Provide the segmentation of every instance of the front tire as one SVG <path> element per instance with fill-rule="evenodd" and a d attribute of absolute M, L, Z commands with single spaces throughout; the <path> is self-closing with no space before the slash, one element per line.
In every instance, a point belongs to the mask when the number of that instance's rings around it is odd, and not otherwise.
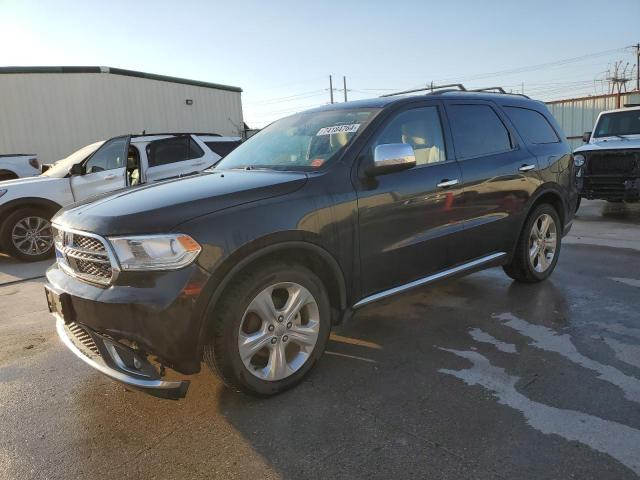
<path fill-rule="evenodd" d="M 225 291 L 222 298 L 215 307 L 211 336 L 204 349 L 204 359 L 211 370 L 219 375 L 228 386 L 235 390 L 258 396 L 271 396 L 282 392 L 298 384 L 313 368 L 325 349 L 330 331 L 330 305 L 326 289 L 320 279 L 303 265 L 273 262 L 239 275 Z"/>
<path fill-rule="evenodd" d="M 53 254 L 53 235 L 49 215 L 39 208 L 27 207 L 18 209 L 9 215 L 2 225 L 0 232 L 0 241 L 3 251 L 15 259 L 27 262 L 35 262 L 50 258 Z"/>
<path fill-rule="evenodd" d="M 513 255 L 511 262 L 503 267 L 506 274 L 517 281 L 527 283 L 536 283 L 544 280 L 551 275 L 557 263 L 561 247 L 561 230 L 559 217 L 554 207 L 548 204 L 541 204 L 529 216 L 522 231 Z"/>

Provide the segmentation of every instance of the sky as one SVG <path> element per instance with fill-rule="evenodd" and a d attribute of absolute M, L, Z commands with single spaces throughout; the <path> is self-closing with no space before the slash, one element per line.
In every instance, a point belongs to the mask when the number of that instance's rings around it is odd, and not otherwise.
<path fill-rule="evenodd" d="M 636 62 L 632 46 L 640 41 L 640 0 L 618 0 L 614 6 L 601 0 L 453 1 L 402 0 L 338 1 L 243 0 L 239 2 L 183 0 L 179 2 L 138 0 L 134 1 L 0 0 L 0 66 L 109 66 L 225 84 L 241 87 L 245 123 L 257 129 L 283 116 L 329 102 L 329 75 L 334 75 L 335 101 L 343 101 L 342 80 L 346 76 L 348 100 L 374 97 L 386 93 L 440 83 L 462 82 L 468 87 L 502 86 L 544 100 L 603 93 L 607 89 L 606 72 L 616 61 L 629 62 L 627 73 Z"/>

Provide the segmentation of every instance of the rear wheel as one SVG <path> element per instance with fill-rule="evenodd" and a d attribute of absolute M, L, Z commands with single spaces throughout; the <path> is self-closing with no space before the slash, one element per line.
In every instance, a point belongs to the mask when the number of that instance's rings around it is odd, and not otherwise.
<path fill-rule="evenodd" d="M 506 274 L 518 282 L 535 283 L 546 279 L 553 271 L 557 263 L 561 245 L 561 231 L 559 217 L 554 207 L 548 204 L 541 204 L 530 215 L 526 222 L 513 255 L 511 262 L 503 267 Z"/>
<path fill-rule="evenodd" d="M 51 257 L 53 253 L 53 237 L 49 215 L 41 209 L 28 207 L 19 209 L 10 214 L 4 222 L 0 231 L 0 241 L 3 251 L 17 260 L 32 262 L 43 260 Z"/>
<path fill-rule="evenodd" d="M 302 380 L 311 370 L 324 351 L 330 331 L 330 305 L 326 290 L 320 279 L 304 266 L 274 262 L 241 275 L 227 289 L 222 299 L 216 307 L 211 338 L 204 350 L 204 358 L 209 367 L 220 376 L 232 389 L 259 396 L 270 396 L 291 388 Z"/>

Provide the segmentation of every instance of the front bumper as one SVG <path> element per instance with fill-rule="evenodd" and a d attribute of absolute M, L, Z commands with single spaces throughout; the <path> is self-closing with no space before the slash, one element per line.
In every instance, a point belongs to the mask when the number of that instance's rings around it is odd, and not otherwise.
<path fill-rule="evenodd" d="M 67 324 L 60 315 L 56 315 L 56 327 L 58 335 L 67 348 L 85 363 L 112 379 L 160 398 L 173 399 L 183 398 L 186 394 L 190 383 L 188 380 L 174 381 L 162 380 L 160 375 L 156 369 L 145 357 L 134 350 L 95 332 L 86 326 L 74 323 Z"/>
<path fill-rule="evenodd" d="M 202 291 L 211 276 L 197 265 L 193 264 L 180 270 L 163 272 L 138 272 L 134 275 L 120 275 L 116 284 L 106 287 L 92 285 L 68 274 L 54 264 L 47 272 L 47 289 L 52 290 L 64 301 L 64 322 L 79 324 L 98 334 L 128 345 L 135 343 L 139 351 L 158 358 L 158 362 L 185 375 L 198 373 L 201 361 L 199 339 L 208 296 Z"/>
<path fill-rule="evenodd" d="M 576 178 L 578 191 L 581 196 L 588 199 L 621 200 L 636 201 L 640 198 L 640 177 L 631 177 L 623 175 L 589 175 Z"/>

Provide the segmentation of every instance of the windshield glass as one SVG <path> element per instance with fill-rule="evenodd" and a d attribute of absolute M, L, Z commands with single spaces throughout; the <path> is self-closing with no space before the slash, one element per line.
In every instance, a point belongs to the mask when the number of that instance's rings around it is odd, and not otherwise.
<path fill-rule="evenodd" d="M 640 110 L 637 109 L 606 114 L 601 115 L 594 133 L 593 137 L 603 137 L 621 135 L 636 135 L 640 134 Z"/>
<path fill-rule="evenodd" d="M 301 113 L 276 121 L 252 137 L 233 151 L 216 165 L 215 169 L 262 168 L 282 170 L 314 171 L 334 159 L 366 125 L 380 109 L 356 109 Z"/>
<path fill-rule="evenodd" d="M 56 162 L 54 164 L 51 168 L 41 175 L 57 178 L 62 178 L 66 176 L 71 166 L 82 161 L 99 148 L 105 141 L 100 141 L 86 146 L 74 152 L 67 157 Z"/>

